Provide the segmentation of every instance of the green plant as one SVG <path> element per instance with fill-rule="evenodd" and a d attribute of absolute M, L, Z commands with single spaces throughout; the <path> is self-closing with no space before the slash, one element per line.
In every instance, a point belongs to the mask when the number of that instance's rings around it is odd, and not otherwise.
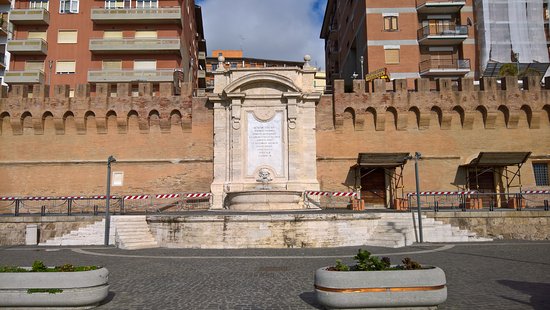
<path fill-rule="evenodd" d="M 499 76 L 517 76 L 518 74 L 518 68 L 516 64 L 508 63 L 504 64 L 503 64 L 499 71 Z"/>
<path fill-rule="evenodd" d="M 26 272 L 29 270 L 26 270 L 26 269 L 14 266 L 0 266 L 0 272 Z"/>
<path fill-rule="evenodd" d="M 46 267 L 42 261 L 38 261 L 38 260 L 33 262 L 32 269 L 33 272 L 44 272 L 48 271 L 48 268 Z"/>
<path fill-rule="evenodd" d="M 336 265 L 327 269 L 333 271 L 372 271 L 395 270 L 409 270 L 422 269 L 421 265 L 407 257 L 402 260 L 403 265 L 400 265 L 392 267 L 391 262 L 389 257 L 384 257 L 380 258 L 376 256 L 372 256 L 370 252 L 366 250 L 359 249 L 357 255 L 353 256 L 356 261 L 356 265 L 350 266 L 343 264 L 341 260 L 336 260 Z"/>

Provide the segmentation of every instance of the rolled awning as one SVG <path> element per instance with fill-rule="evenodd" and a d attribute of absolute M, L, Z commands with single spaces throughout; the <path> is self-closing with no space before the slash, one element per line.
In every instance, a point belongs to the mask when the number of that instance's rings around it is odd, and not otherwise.
<path fill-rule="evenodd" d="M 469 167 L 504 167 L 508 166 L 519 165 L 525 163 L 530 156 L 531 152 L 480 152 L 478 156 L 468 163 L 462 166 Z"/>
<path fill-rule="evenodd" d="M 407 161 L 410 153 L 359 153 L 358 155 L 357 164 L 352 167 L 390 168 L 394 168 L 399 166 L 403 166 Z"/>

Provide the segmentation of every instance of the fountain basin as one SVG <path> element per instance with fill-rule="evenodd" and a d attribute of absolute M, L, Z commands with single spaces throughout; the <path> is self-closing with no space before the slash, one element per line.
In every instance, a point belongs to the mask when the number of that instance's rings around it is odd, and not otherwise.
<path fill-rule="evenodd" d="M 227 209 L 237 211 L 278 211 L 301 210 L 305 209 L 302 199 L 302 191 L 270 190 L 260 190 L 258 191 L 243 191 L 227 193 L 224 204 Z"/>

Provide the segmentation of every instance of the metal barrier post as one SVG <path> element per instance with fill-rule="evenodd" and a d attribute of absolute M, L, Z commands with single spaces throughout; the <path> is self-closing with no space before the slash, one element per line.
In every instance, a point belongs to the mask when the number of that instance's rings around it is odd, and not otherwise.
<path fill-rule="evenodd" d="M 548 200 L 544 200 L 544 209 L 545 211 L 549 211 L 549 202 Z"/>
<path fill-rule="evenodd" d="M 439 205 L 438 201 L 434 201 L 434 211 L 437 212 L 439 211 Z"/>
<path fill-rule="evenodd" d="M 14 214 L 15 216 L 19 216 L 19 212 L 21 200 L 17 199 L 15 202 L 15 207 Z"/>
<path fill-rule="evenodd" d="M 94 216 L 97 216 L 98 214 L 98 207 L 99 206 L 95 205 L 93 207 L 93 212 Z"/>
<path fill-rule="evenodd" d="M 517 206 L 517 210 L 520 211 L 522 210 L 522 198 L 521 194 L 516 194 L 516 200 Z"/>
<path fill-rule="evenodd" d="M 494 200 L 491 199 L 489 207 L 489 211 L 494 211 Z"/>
<path fill-rule="evenodd" d="M 44 216 L 45 216 L 46 211 L 46 207 L 44 205 L 42 206 L 41 207 L 41 215 Z"/>
<path fill-rule="evenodd" d="M 67 202 L 67 215 L 71 215 L 72 211 L 72 199 L 68 199 Z"/>
<path fill-rule="evenodd" d="M 462 211 L 466 211 L 466 194 L 462 194 L 460 199 L 461 201 L 461 207 Z"/>

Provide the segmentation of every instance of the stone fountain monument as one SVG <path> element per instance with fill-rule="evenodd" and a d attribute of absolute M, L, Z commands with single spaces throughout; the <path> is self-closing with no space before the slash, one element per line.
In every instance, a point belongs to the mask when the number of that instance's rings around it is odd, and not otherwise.
<path fill-rule="evenodd" d="M 294 210 L 303 209 L 302 193 L 306 190 L 319 190 L 316 174 L 315 106 L 322 95 L 314 90 L 314 77 L 316 70 L 309 65 L 310 56 L 306 55 L 303 68 L 293 67 L 224 69 L 224 58 L 220 55 L 218 68 L 214 73 L 214 93 L 208 97 L 214 108 L 214 178 L 211 188 L 213 196 L 212 209 L 224 209 L 244 211 Z"/>

